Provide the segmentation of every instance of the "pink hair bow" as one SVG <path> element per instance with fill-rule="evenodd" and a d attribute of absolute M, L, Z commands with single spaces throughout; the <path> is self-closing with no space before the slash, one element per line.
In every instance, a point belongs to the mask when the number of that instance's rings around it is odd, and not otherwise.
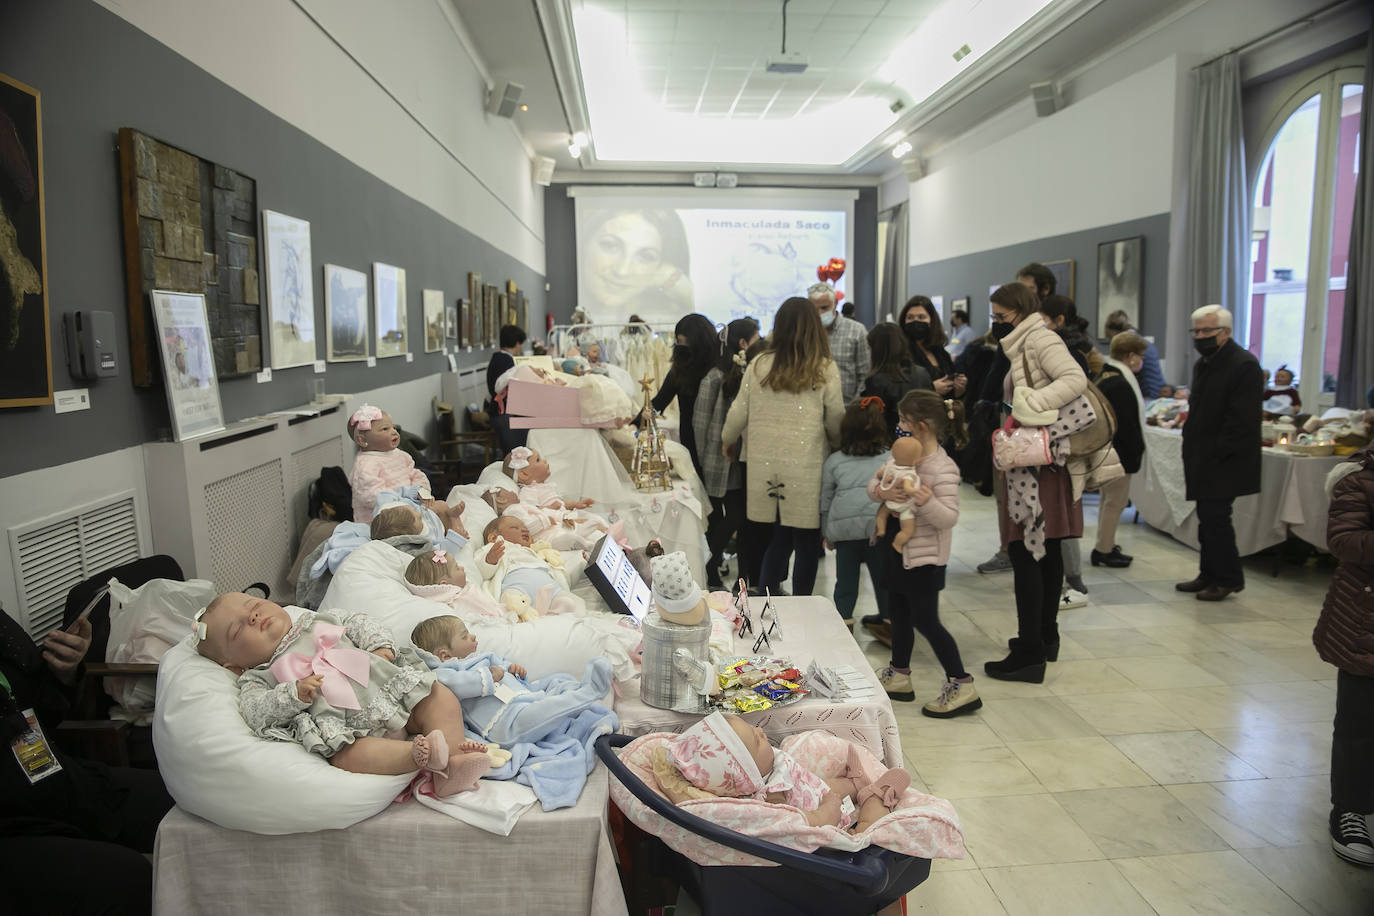
<path fill-rule="evenodd" d="M 380 408 L 370 405 L 363 405 L 351 415 L 350 422 L 356 429 L 365 430 L 370 430 L 372 421 L 382 419 L 383 413 Z"/>
<path fill-rule="evenodd" d="M 370 661 L 367 652 L 357 648 L 337 645 L 346 630 L 341 626 L 319 622 L 315 627 L 315 654 L 312 658 L 299 653 L 285 654 L 272 663 L 269 670 L 279 682 L 294 682 L 316 674 L 324 675 L 320 692 L 324 699 L 336 709 L 362 709 L 348 681 L 352 680 L 364 687 L 368 686 Z"/>
<path fill-rule="evenodd" d="M 446 563 L 447 557 L 447 552 L 442 549 L 435 549 L 432 555 L 432 562 L 436 564 L 442 564 Z"/>
<path fill-rule="evenodd" d="M 513 471 L 525 468 L 529 466 L 531 457 L 533 453 L 531 449 L 524 446 L 513 448 L 510 455 L 510 467 Z"/>

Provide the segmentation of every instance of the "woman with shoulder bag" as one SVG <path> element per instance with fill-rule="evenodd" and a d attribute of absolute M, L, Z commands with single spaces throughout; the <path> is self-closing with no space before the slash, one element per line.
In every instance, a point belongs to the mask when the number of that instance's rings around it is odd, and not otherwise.
<path fill-rule="evenodd" d="M 1088 379 L 1059 336 L 1045 325 L 1035 293 L 1017 282 L 1000 287 L 991 297 L 992 329 L 1011 365 L 1003 388 L 1008 402 L 1013 404 L 1013 417 L 1024 425 L 1043 427 L 1052 445 L 1050 462 L 1037 467 L 1010 467 L 1002 477 L 1006 497 L 999 507 L 999 521 L 1013 566 L 1018 629 L 1006 658 L 985 663 L 985 673 L 996 679 L 1043 683 L 1046 661 L 1057 659 L 1059 643 L 1057 620 L 1063 574 L 1060 540 L 1082 536 L 1082 508 L 1065 465 L 1067 433 L 1080 429 L 1093 418 L 1084 398 Z"/>

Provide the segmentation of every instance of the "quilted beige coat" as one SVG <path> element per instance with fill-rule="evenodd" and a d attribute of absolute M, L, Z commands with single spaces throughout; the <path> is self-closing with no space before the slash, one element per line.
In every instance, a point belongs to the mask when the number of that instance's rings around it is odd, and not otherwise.
<path fill-rule="evenodd" d="M 732 444 L 743 436 L 743 455 L 747 460 L 747 517 L 754 522 L 770 522 L 779 519 L 784 526 L 811 529 L 820 527 L 820 497 L 823 463 L 830 452 L 839 446 L 839 430 L 844 408 L 839 370 L 832 360 L 827 362 L 823 384 L 801 393 L 775 391 L 759 384 L 772 364 L 773 355 L 767 352 L 754 359 L 744 372 L 741 386 L 725 420 L 721 441 Z"/>

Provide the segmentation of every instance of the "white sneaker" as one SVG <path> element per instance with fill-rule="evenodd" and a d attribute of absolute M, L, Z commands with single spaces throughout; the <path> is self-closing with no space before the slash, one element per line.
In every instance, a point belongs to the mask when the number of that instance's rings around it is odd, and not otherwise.
<path fill-rule="evenodd" d="M 1088 603 L 1088 595 L 1071 587 L 1066 587 L 1062 594 L 1059 607 L 1060 611 L 1064 610 L 1085 607 Z"/>

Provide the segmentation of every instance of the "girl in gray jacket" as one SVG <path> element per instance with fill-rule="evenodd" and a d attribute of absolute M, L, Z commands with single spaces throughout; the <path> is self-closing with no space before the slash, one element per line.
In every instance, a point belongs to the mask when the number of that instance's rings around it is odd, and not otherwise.
<path fill-rule="evenodd" d="M 869 396 L 852 403 L 843 416 L 840 427 L 840 450 L 828 456 L 822 468 L 821 525 L 826 548 L 836 551 L 836 578 L 834 602 L 841 616 L 852 631 L 854 621 L 852 616 L 858 595 L 860 565 L 866 565 L 874 590 L 880 617 L 887 618 L 886 568 L 892 553 L 887 543 L 874 541 L 875 522 L 878 506 L 868 498 L 866 488 L 869 481 L 886 460 L 890 443 L 884 418 L 884 403 L 880 397 Z"/>

